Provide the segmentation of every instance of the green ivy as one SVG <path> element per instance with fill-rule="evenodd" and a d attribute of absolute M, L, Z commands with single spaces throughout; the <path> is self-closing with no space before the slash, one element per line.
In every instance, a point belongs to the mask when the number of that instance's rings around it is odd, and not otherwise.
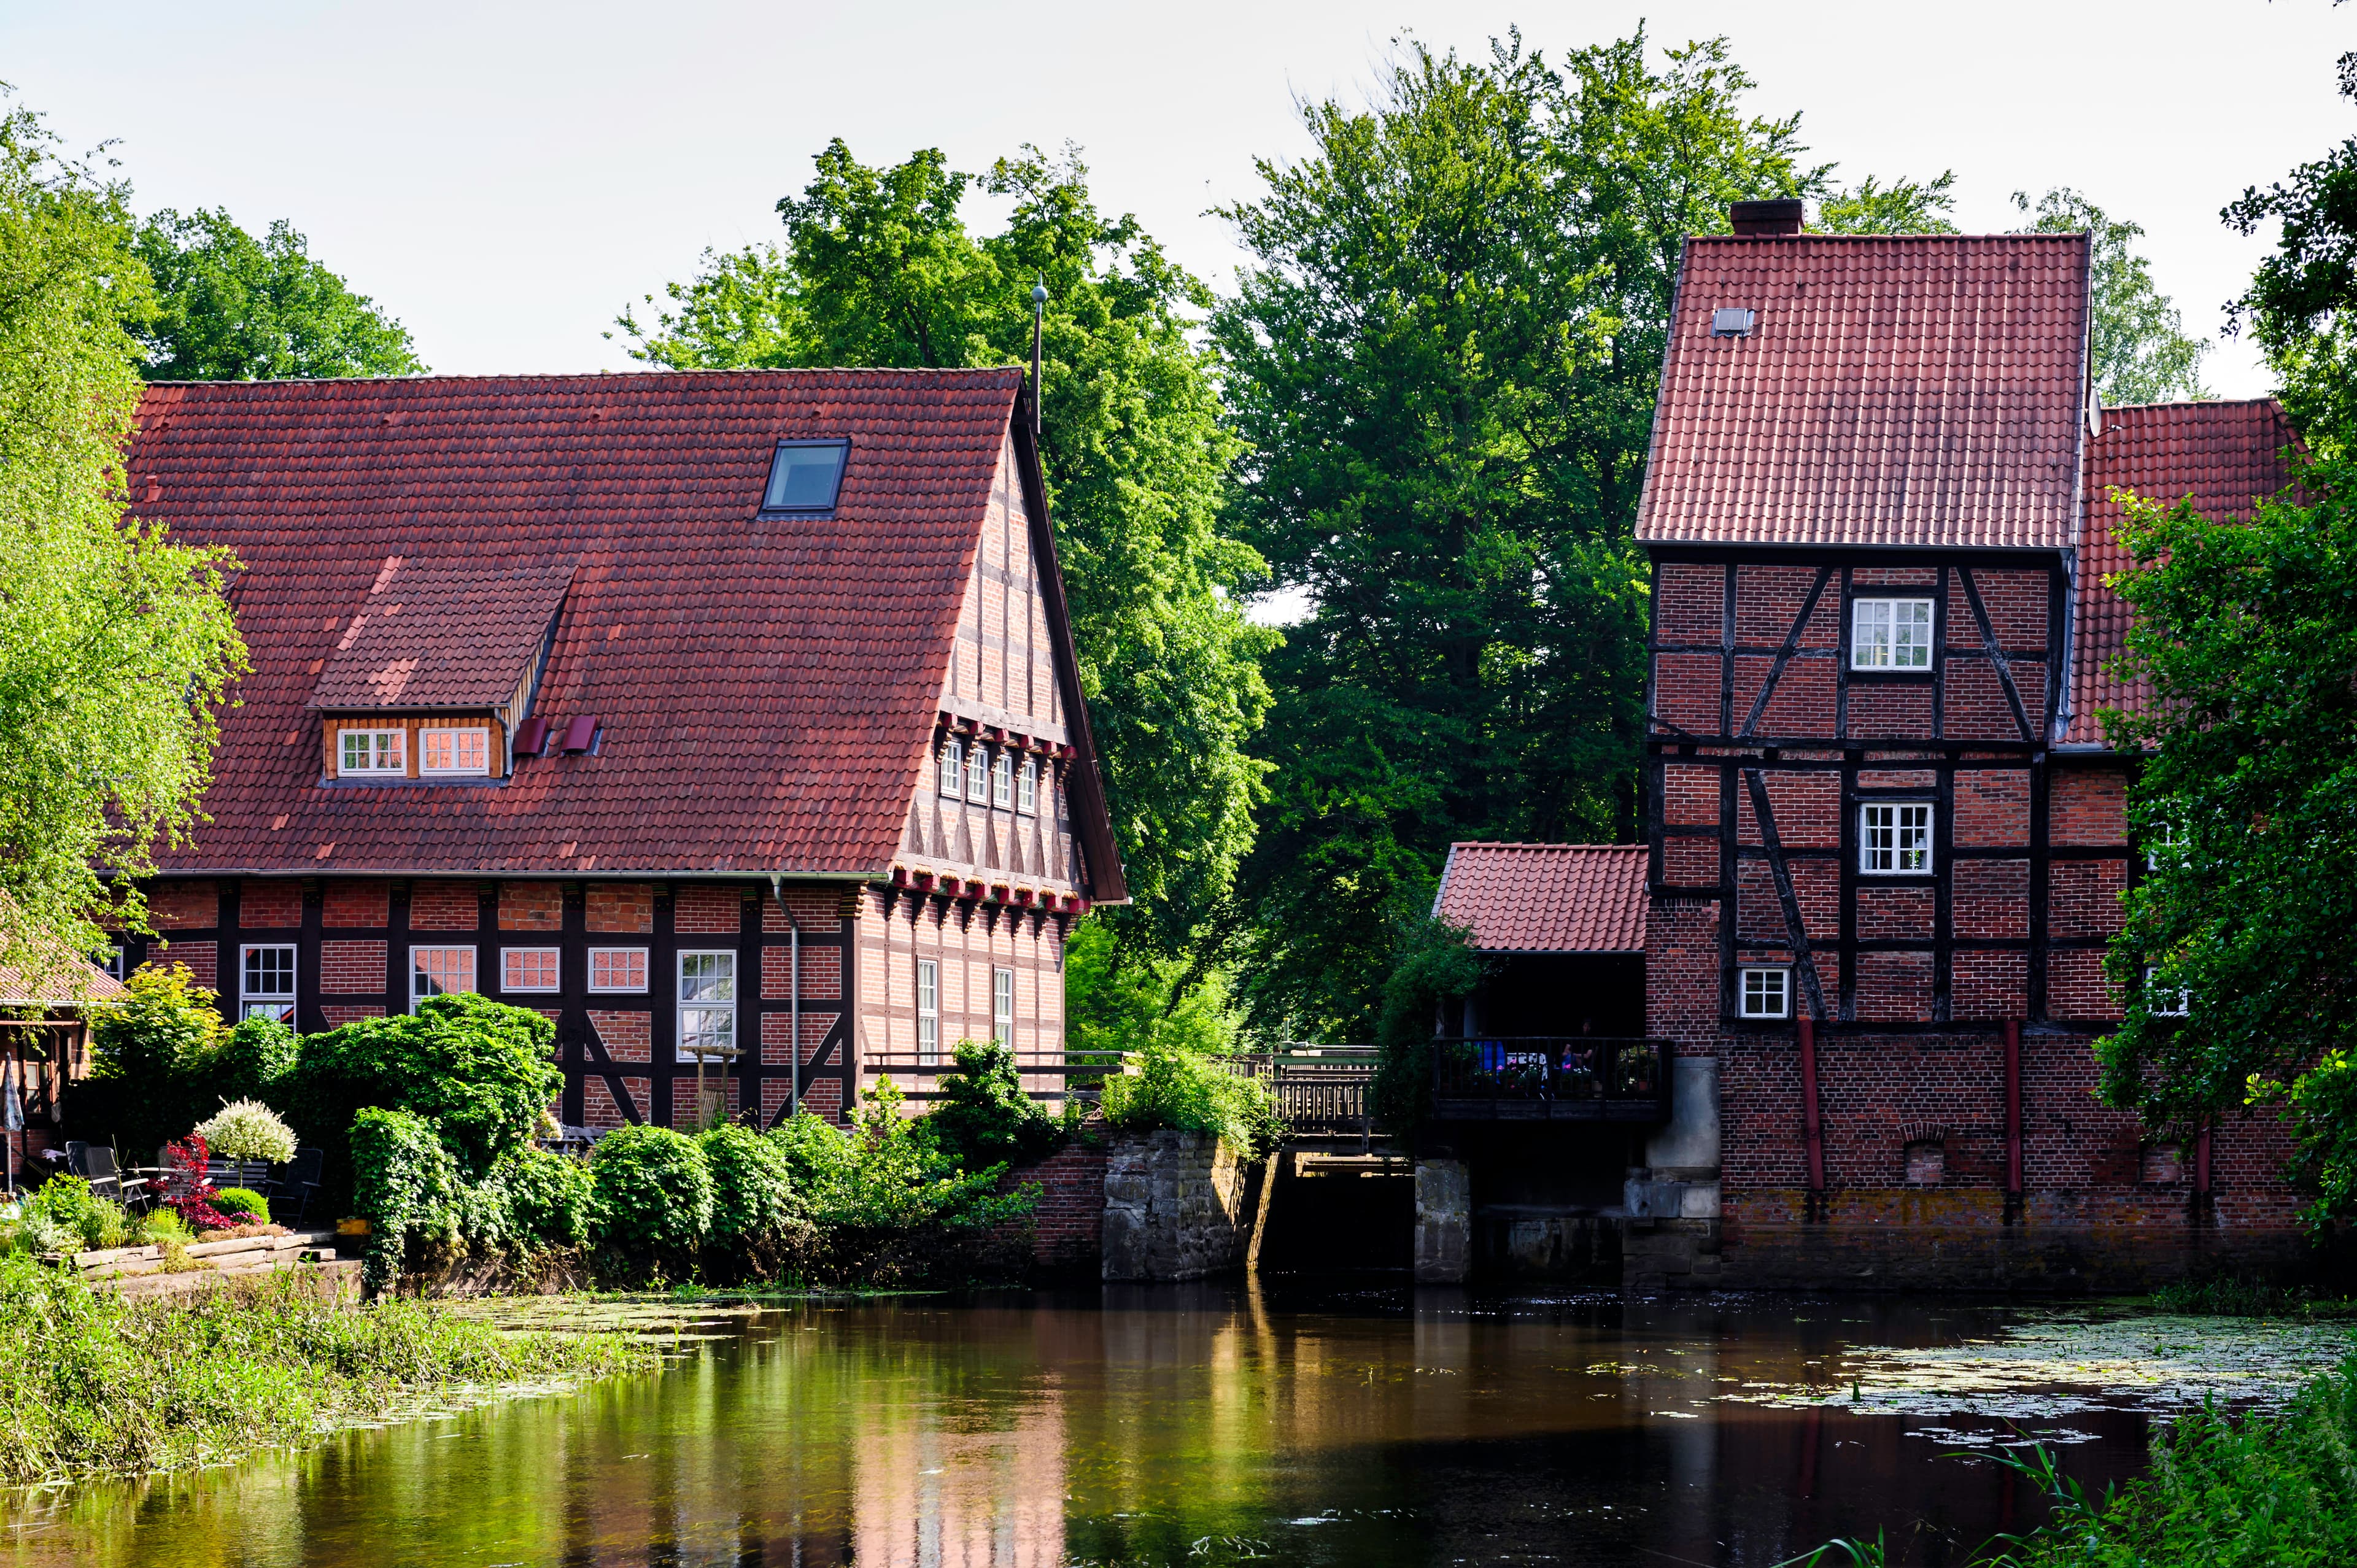
<path fill-rule="evenodd" d="M 404 1272 L 413 1240 L 447 1242 L 458 1240 L 457 1201 L 462 1182 L 456 1161 L 428 1121 L 410 1112 L 366 1106 L 356 1114 L 350 1128 L 350 1149 L 355 1170 L 354 1207 L 370 1226 L 363 1253 L 363 1287 L 371 1296 L 391 1292 Z"/>
<path fill-rule="evenodd" d="M 721 1123 L 707 1130 L 697 1139 L 713 1185 L 714 1200 L 707 1238 L 705 1272 L 707 1277 L 769 1277 L 780 1262 L 799 1219 L 787 1161 L 778 1145 L 740 1123 Z"/>
<path fill-rule="evenodd" d="M 696 1141 L 673 1130 L 652 1126 L 630 1126 L 607 1133 L 595 1145 L 590 1163 L 595 1187 L 595 1237 L 612 1264 L 622 1272 L 677 1279 L 689 1275 L 713 1222 L 714 1185 L 703 1151 Z"/>

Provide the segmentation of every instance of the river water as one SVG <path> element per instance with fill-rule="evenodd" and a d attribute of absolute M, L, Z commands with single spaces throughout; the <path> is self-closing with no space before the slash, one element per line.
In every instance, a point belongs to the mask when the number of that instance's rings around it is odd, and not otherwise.
<path fill-rule="evenodd" d="M 1343 1288 L 1291 1295 L 1242 1284 L 805 1304 L 706 1326 L 713 1337 L 659 1375 L 334 1436 L 317 1446 L 193 1475 L 16 1497 L 6 1514 L 14 1562 L 131 1568 L 228 1565 L 856 1564 L 873 1568 L 1497 1563 L 1769 1565 L 1839 1534 L 1888 1534 L 1893 1563 L 1960 1563 L 1994 1531 L 2029 1523 L 2031 1499 L 1970 1444 L 2041 1423 L 1742 1402 L 1763 1383 L 1844 1394 L 1851 1348 L 1949 1346 L 2001 1332 L 2007 1315 L 1986 1306 L 1830 1298 L 1623 1302 L 1620 1298 Z M 2142 1467 L 2148 1417 L 2127 1409 L 2079 1409 L 2062 1428 L 2066 1467 L 2098 1487 Z"/>

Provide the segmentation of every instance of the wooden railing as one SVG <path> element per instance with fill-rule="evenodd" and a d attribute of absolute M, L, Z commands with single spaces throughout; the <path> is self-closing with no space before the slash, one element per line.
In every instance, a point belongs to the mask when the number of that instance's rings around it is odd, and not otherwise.
<path fill-rule="evenodd" d="M 1070 1052 L 1028 1058 L 1017 1057 L 1013 1067 L 1022 1079 L 1050 1079 L 1061 1080 L 1060 1087 L 1028 1087 L 1027 1091 L 1034 1100 L 1060 1101 L 1074 1093 L 1095 1090 L 1106 1075 L 1121 1071 L 1121 1055 L 1104 1052 Z M 954 1061 L 946 1050 L 936 1059 L 925 1060 L 911 1057 L 865 1058 L 858 1063 L 861 1078 L 891 1077 L 909 1101 L 922 1101 L 942 1098 L 937 1089 L 908 1087 L 909 1079 L 928 1082 L 958 1069 Z"/>
<path fill-rule="evenodd" d="M 1368 1096 L 1376 1061 L 1374 1047 L 1289 1045 L 1270 1052 L 1233 1053 L 1222 1058 L 1232 1072 L 1258 1079 L 1267 1086 L 1281 1118 L 1295 1131 L 1355 1132 L 1366 1136 L 1372 1124 Z"/>
<path fill-rule="evenodd" d="M 1436 1115 L 1445 1119 L 1534 1118 L 1572 1120 L 1656 1120 L 1667 1111 L 1666 1064 L 1671 1054 L 1668 1042 L 1642 1037 L 1578 1036 L 1509 1036 L 1435 1040 L 1433 1091 Z"/>

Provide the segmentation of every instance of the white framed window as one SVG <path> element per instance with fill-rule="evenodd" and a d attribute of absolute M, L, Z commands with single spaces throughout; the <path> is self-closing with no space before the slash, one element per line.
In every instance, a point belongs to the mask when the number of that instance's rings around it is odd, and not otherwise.
<path fill-rule="evenodd" d="M 560 950 L 554 948 L 507 948 L 501 950 L 501 988 L 503 992 L 555 993 L 560 989 Z"/>
<path fill-rule="evenodd" d="M 942 795 L 955 798 L 963 794 L 963 747 L 958 740 L 953 738 L 944 741 L 940 757 L 938 790 Z"/>
<path fill-rule="evenodd" d="M 1792 1016 L 1792 970 L 1782 966 L 1744 966 L 1739 968 L 1738 1015 L 1747 1019 L 1782 1019 Z"/>
<path fill-rule="evenodd" d="M 1857 670 L 1929 671 L 1932 665 L 1933 604 L 1929 598 L 1859 598 L 1853 601 L 1852 668 Z"/>
<path fill-rule="evenodd" d="M 290 944 L 254 944 L 242 946 L 241 957 L 240 1017 L 266 1016 L 292 1026 L 295 1015 L 296 948 Z"/>
<path fill-rule="evenodd" d="M 112 977 L 119 981 L 125 979 L 126 964 L 124 950 L 117 945 L 103 950 L 97 958 L 98 966 Z"/>
<path fill-rule="evenodd" d="M 1859 844 L 1861 873 L 1872 875 L 1918 875 L 1930 872 L 1932 806 L 1930 802 L 1871 802 L 1861 806 Z"/>
<path fill-rule="evenodd" d="M 420 775 L 483 775 L 489 772 L 489 729 L 476 728 L 429 728 L 419 731 Z"/>
<path fill-rule="evenodd" d="M 939 1061 L 940 1048 L 939 966 L 937 961 L 919 960 L 916 963 L 916 1004 L 918 1057 L 921 1063 L 931 1064 Z"/>
<path fill-rule="evenodd" d="M 2183 989 L 2172 990 L 2157 986 L 2155 981 L 2158 966 L 2147 966 L 2144 971 L 2147 997 L 2147 1010 L 2149 1015 L 2159 1017 L 2185 1017 L 2190 1013 L 2190 994 Z"/>
<path fill-rule="evenodd" d="M 2173 823 L 2162 822 L 2155 825 L 2147 842 L 2147 870 L 2158 870 L 2165 855 L 2178 843 L 2178 836 Z"/>
<path fill-rule="evenodd" d="M 989 798 L 990 765 L 987 748 L 978 743 L 968 748 L 966 773 L 966 799 L 973 803 L 986 803 Z"/>
<path fill-rule="evenodd" d="M 678 959 L 678 1022 L 677 1059 L 685 1063 L 698 1059 L 694 1047 L 717 1048 L 734 1047 L 736 952 L 729 950 L 680 951 Z"/>
<path fill-rule="evenodd" d="M 644 948 L 591 948 L 588 952 L 589 967 L 588 990 L 593 993 L 645 993 L 648 989 L 648 950 Z"/>
<path fill-rule="evenodd" d="M 1036 813 L 1038 803 L 1039 763 L 1037 758 L 1025 758 L 1017 777 L 1017 809 L 1023 813 Z"/>
<path fill-rule="evenodd" d="M 992 1037 L 996 1044 L 1012 1045 L 1014 1024 L 1014 971 L 1006 967 L 993 970 L 992 1005 Z"/>
<path fill-rule="evenodd" d="M 400 729 L 343 729 L 339 734 L 339 772 L 343 775 L 364 774 L 402 774 L 405 772 L 404 732 Z"/>
<path fill-rule="evenodd" d="M 472 993 L 476 991 L 476 949 L 468 947 L 412 947 L 410 1003 L 413 1013 L 421 1001 L 438 994 Z"/>
<path fill-rule="evenodd" d="M 992 804 L 1004 810 L 1012 806 L 1014 798 L 1014 762 L 1011 753 L 1001 751 L 995 761 L 992 771 Z"/>

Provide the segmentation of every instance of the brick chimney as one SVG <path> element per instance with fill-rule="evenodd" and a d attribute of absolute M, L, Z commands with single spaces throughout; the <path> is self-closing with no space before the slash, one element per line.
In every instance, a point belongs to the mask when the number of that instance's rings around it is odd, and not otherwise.
<path fill-rule="evenodd" d="M 1728 209 L 1732 231 L 1737 236 L 1756 237 L 1789 236 L 1801 234 L 1803 222 L 1803 202 L 1798 199 L 1779 199 L 1733 202 Z"/>

